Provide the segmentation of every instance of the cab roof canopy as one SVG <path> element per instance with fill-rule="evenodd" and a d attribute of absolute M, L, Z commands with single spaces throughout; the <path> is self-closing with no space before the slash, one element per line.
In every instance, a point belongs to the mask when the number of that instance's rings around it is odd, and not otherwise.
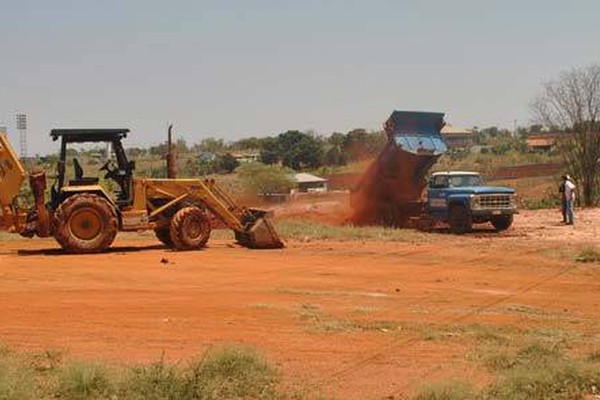
<path fill-rule="evenodd" d="M 53 129 L 50 134 L 53 140 L 55 141 L 62 137 L 64 142 L 108 142 L 125 138 L 130 131 L 129 129 Z"/>
<path fill-rule="evenodd" d="M 432 176 L 446 175 L 450 176 L 465 175 L 480 175 L 480 173 L 472 171 L 440 171 L 432 173 Z"/>

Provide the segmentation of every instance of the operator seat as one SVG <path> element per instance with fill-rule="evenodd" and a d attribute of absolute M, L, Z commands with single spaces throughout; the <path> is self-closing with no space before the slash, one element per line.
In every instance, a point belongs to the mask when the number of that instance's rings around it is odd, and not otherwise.
<path fill-rule="evenodd" d="M 84 177 L 84 171 L 77 158 L 73 158 L 73 162 L 75 179 L 69 181 L 69 186 L 78 186 L 93 185 L 97 185 L 99 181 L 99 178 L 89 177 Z"/>
<path fill-rule="evenodd" d="M 75 180 L 81 180 L 83 177 L 84 172 L 77 158 L 73 158 Z"/>

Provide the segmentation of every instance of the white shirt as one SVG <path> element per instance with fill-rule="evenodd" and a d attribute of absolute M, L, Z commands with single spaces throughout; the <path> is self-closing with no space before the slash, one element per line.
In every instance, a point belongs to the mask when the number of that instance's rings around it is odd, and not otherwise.
<path fill-rule="evenodd" d="M 575 198 L 575 192 L 574 190 L 576 186 L 575 187 L 574 183 L 569 180 L 568 179 L 565 183 L 565 199 L 570 200 L 574 200 Z"/>

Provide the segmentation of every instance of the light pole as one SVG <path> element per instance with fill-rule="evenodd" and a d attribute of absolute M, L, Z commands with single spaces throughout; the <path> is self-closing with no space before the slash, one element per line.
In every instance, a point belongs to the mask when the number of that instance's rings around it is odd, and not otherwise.
<path fill-rule="evenodd" d="M 26 162 L 27 156 L 27 139 L 26 135 L 27 125 L 27 118 L 26 114 L 16 114 L 16 125 L 19 132 L 20 142 L 20 156 L 23 161 Z"/>

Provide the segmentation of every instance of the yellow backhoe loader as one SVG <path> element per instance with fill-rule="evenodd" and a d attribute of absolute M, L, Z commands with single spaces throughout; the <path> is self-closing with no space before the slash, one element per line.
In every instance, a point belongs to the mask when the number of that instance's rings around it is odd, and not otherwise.
<path fill-rule="evenodd" d="M 19 206 L 18 194 L 27 174 L 4 133 L 0 133 L 0 228 L 27 237 L 54 237 L 63 249 L 71 253 L 95 253 L 103 251 L 110 247 L 118 231 L 154 230 L 157 237 L 163 244 L 178 250 L 190 250 L 204 248 L 211 233 L 210 213 L 235 232 L 235 239 L 245 247 L 256 249 L 284 247 L 269 220 L 265 211 L 240 206 L 212 180 L 194 179 L 147 179 L 134 177 L 135 162 L 128 160 L 121 141 L 129 134 L 129 129 L 58 129 L 50 131 L 53 141 L 62 140 L 56 178 L 50 192 L 50 199 L 45 201 L 46 177 L 44 172 L 32 171 L 28 174 L 35 205 L 27 210 Z M 67 146 L 72 143 L 110 143 L 116 160 L 109 159 L 99 170 L 103 172 L 105 181 L 112 181 L 118 189 L 111 194 L 101 185 L 98 177 L 84 176 L 84 171 L 77 159 L 73 159 L 74 179 L 66 179 L 67 157 Z"/>

